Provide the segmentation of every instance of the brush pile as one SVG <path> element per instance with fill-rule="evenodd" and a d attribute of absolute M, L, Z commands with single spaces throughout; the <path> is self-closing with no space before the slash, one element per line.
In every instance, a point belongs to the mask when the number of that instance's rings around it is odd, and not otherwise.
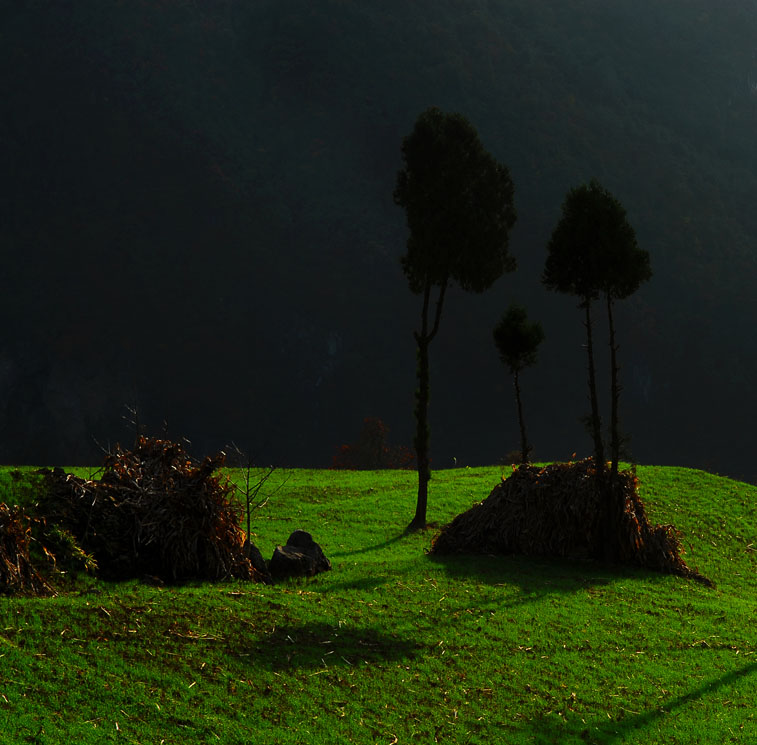
<path fill-rule="evenodd" d="M 224 455 L 220 454 L 196 464 L 179 444 L 153 438 L 140 437 L 132 451 L 117 450 L 106 457 L 100 481 L 82 479 L 57 469 L 48 473 L 45 493 L 39 506 L 42 514 L 71 533 L 85 550 L 93 555 L 102 574 L 112 578 L 151 576 L 169 582 L 190 579 L 215 580 L 231 577 L 262 582 L 262 577 L 252 564 L 244 547 L 245 536 L 240 527 L 240 512 L 232 499 L 234 487 L 228 480 L 214 473 L 224 464 Z"/>
<path fill-rule="evenodd" d="M 435 537 L 431 553 L 523 554 L 573 558 L 592 558 L 610 555 L 621 562 L 694 579 L 710 586 L 711 582 L 687 566 L 681 557 L 682 547 L 675 528 L 670 525 L 651 525 L 637 490 L 638 483 L 633 472 L 622 472 L 603 490 L 599 490 L 593 461 L 588 459 L 570 464 L 553 464 L 544 468 L 528 465 L 521 466 L 494 488 L 488 498 L 459 515 Z M 614 513 L 607 508 L 608 501 L 616 506 L 617 519 L 607 518 Z"/>
<path fill-rule="evenodd" d="M 31 519 L 17 507 L 11 509 L 6 503 L 0 503 L 0 592 L 7 594 L 47 595 L 52 593 L 52 588 L 35 568 L 30 557 Z"/>

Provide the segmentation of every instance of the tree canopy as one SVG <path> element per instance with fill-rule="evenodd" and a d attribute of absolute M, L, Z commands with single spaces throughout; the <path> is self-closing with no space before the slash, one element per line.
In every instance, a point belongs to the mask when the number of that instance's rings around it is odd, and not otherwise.
<path fill-rule="evenodd" d="M 509 307 L 496 326 L 493 332 L 494 340 L 501 360 L 513 374 L 536 363 L 538 348 L 545 337 L 541 323 L 528 321 L 526 308 L 513 302 Z"/>
<path fill-rule="evenodd" d="M 624 299 L 637 290 L 640 284 L 651 277 L 649 254 L 638 247 L 634 230 L 628 222 L 626 212 L 620 201 L 596 181 L 569 190 L 562 207 L 562 216 L 549 241 L 547 258 L 542 281 L 549 289 L 580 297 L 583 301 L 596 299 L 600 293 L 606 293 L 615 299 Z"/>
<path fill-rule="evenodd" d="M 508 168 L 495 160 L 484 148 L 475 129 L 463 115 L 455 113 L 448 114 L 433 106 L 419 116 L 412 133 L 403 140 L 402 149 L 404 168 L 399 172 L 394 197 L 395 203 L 404 208 L 410 233 L 402 265 L 412 291 L 419 295 L 427 285 L 442 285 L 452 279 L 465 291 L 482 292 L 504 273 L 515 269 L 515 260 L 508 252 L 510 230 L 517 218 L 513 203 L 514 189 Z"/>

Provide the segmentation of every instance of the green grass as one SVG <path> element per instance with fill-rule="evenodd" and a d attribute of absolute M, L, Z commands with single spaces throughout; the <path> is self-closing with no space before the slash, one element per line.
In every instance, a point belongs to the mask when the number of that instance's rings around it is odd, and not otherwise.
<path fill-rule="evenodd" d="M 0 740 L 4 743 L 400 743 L 707 743 L 757 743 L 757 488 L 688 469 L 640 467 L 638 473 L 651 520 L 674 523 L 683 533 L 687 561 L 715 582 L 715 590 L 681 578 L 634 570 L 515 557 L 467 557 L 439 560 L 426 555 L 433 533 L 402 535 L 414 509 L 414 473 L 296 471 L 255 518 L 256 541 L 266 557 L 298 526 L 310 530 L 332 561 L 333 572 L 272 587 L 235 582 L 160 588 L 133 582 L 111 584 L 81 579 L 53 599 L 0 598 Z M 442 524 L 487 495 L 502 474 L 498 467 L 437 472 L 431 484 L 429 519 Z M 11 486 L 0 474 L 0 489 Z"/>

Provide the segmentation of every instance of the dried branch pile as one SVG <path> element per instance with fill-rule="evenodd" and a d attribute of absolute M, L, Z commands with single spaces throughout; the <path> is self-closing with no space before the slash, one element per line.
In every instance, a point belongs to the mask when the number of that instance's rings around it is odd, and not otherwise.
<path fill-rule="evenodd" d="M 670 525 L 650 525 L 638 492 L 636 476 L 629 472 L 619 473 L 612 487 L 599 491 L 592 459 L 568 464 L 555 464 L 542 468 L 530 465 L 521 466 L 494 488 L 488 498 L 459 515 L 435 537 L 431 552 L 438 554 L 462 553 L 539 555 L 575 558 L 588 558 L 606 555 L 607 541 L 614 541 L 612 553 L 622 562 L 698 580 L 709 585 L 710 581 L 688 567 L 681 557 L 682 547 L 675 528 Z M 623 505 L 619 518 L 613 527 L 607 527 L 607 499 Z"/>
<path fill-rule="evenodd" d="M 22 594 L 43 595 L 52 594 L 52 588 L 36 570 L 30 558 L 31 519 L 18 508 L 10 508 L 6 503 L 0 503 L 0 592 L 8 594 Z"/>
<path fill-rule="evenodd" d="M 117 450 L 105 458 L 101 480 L 95 481 L 82 479 L 57 469 L 48 474 L 46 491 L 40 509 L 47 519 L 70 531 L 84 548 L 93 554 L 102 574 L 117 578 L 151 575 L 166 581 L 234 578 L 263 581 L 244 551 L 244 534 L 240 527 L 240 511 L 231 498 L 235 487 L 227 480 L 215 473 L 224 463 L 223 453 L 195 464 L 179 444 L 152 438 L 140 437 L 133 451 Z"/>

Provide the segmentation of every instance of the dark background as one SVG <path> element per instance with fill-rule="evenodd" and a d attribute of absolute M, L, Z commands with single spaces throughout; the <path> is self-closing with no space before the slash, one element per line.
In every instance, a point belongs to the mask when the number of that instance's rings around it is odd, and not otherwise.
<path fill-rule="evenodd" d="M 523 303 L 547 331 L 538 366 L 523 375 L 525 413 L 537 459 L 563 459 L 591 452 L 580 418 L 587 410 L 582 321 L 573 299 L 547 293 L 539 283 L 548 241 L 567 189 L 595 177 L 624 203 L 641 246 L 650 252 L 654 279 L 619 307 L 623 428 L 632 434 L 631 452 L 639 462 L 694 466 L 757 481 L 754 453 L 757 238 L 757 10 L 754 2 L 598 0 L 424 0 L 374 3 L 345 0 L 61 1 L 4 3 L 0 12 L 0 243 L 2 259 L 0 306 L 0 463 L 74 464 L 99 462 L 101 447 L 134 437 L 121 417 L 134 405 L 148 433 L 189 438 L 197 456 L 236 442 L 261 463 L 327 466 L 338 445 L 356 439 L 364 416 L 382 417 L 395 443 L 411 443 L 415 356 L 412 332 L 419 320 L 420 300 L 410 294 L 399 265 L 406 238 L 403 212 L 391 202 L 402 138 L 429 104 L 467 115 L 487 148 L 512 170 L 519 218 L 510 243 L 520 268 L 480 296 L 450 292 L 439 335 L 432 345 L 432 457 L 436 466 L 494 463 L 519 445 L 511 383 L 492 343 L 491 330 L 511 300 Z"/>

